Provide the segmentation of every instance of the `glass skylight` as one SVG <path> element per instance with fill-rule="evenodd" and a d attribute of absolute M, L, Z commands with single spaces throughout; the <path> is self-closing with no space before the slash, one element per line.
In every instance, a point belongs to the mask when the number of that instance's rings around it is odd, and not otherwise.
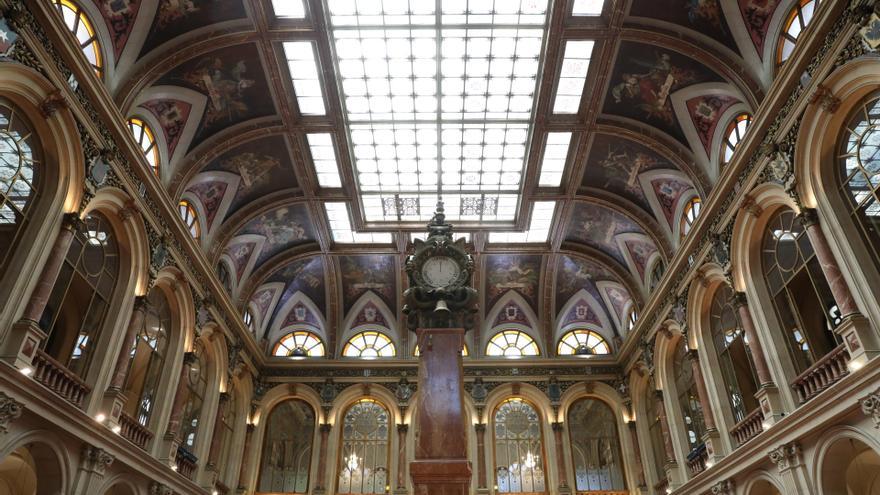
<path fill-rule="evenodd" d="M 298 41 L 296 42 L 285 42 L 283 46 L 300 112 L 304 115 L 325 115 L 326 111 L 317 66 L 314 42 Z"/>
<path fill-rule="evenodd" d="M 312 159 L 318 179 L 320 187 L 341 187 L 341 181 L 332 137 L 330 133 L 314 133 L 306 135 L 308 142 Z"/>
<path fill-rule="evenodd" d="M 566 41 L 564 55 L 554 101 L 553 112 L 557 114 L 573 114 L 578 112 L 582 93 L 586 78 L 595 41 L 589 40 L 574 40 Z"/>
<path fill-rule="evenodd" d="M 556 201 L 535 201 L 533 208 L 532 215 L 528 230 L 524 232 L 490 232 L 488 241 L 491 243 L 543 243 L 547 241 L 554 214 Z"/>
<path fill-rule="evenodd" d="M 572 133 L 570 132 L 550 132 L 547 136 L 542 159 L 539 180 L 539 186 L 546 187 L 559 187 L 560 185 L 568 154 Z"/>
<path fill-rule="evenodd" d="M 441 191 L 449 220 L 514 221 L 519 200 L 545 31 L 547 0 L 448 0 L 441 2 L 418 0 L 327 0 L 346 122 L 350 133 L 356 176 L 367 222 L 425 221 L 431 217 Z"/>
<path fill-rule="evenodd" d="M 572 13 L 575 16 L 596 16 L 601 14 L 605 0 L 574 0 L 573 4 Z"/>
<path fill-rule="evenodd" d="M 345 203 L 341 202 L 326 202 L 324 204 L 332 233 L 333 241 L 339 243 L 391 244 L 392 238 L 390 233 L 362 232 L 356 232 L 352 230 L 349 211 Z"/>
<path fill-rule="evenodd" d="M 272 4 L 275 15 L 280 18 L 293 18 L 300 19 L 304 18 L 306 14 L 303 0 L 272 0 Z"/>

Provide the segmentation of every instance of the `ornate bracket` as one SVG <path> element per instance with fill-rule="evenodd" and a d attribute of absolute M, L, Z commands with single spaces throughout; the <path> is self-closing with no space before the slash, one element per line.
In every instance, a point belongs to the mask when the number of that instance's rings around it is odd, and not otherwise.
<path fill-rule="evenodd" d="M 107 468 L 115 461 L 115 457 L 107 452 L 103 449 L 88 444 L 84 444 L 81 452 L 82 460 L 82 464 L 87 471 L 93 472 L 101 476 L 105 474 Z"/>
<path fill-rule="evenodd" d="M 780 472 L 784 471 L 791 468 L 800 463 L 802 450 L 798 442 L 791 442 L 790 443 L 784 444 L 770 451 L 768 455 L 770 459 L 777 467 Z"/>
<path fill-rule="evenodd" d="M 862 412 L 873 420 L 875 428 L 880 429 L 880 387 L 876 391 L 861 399 L 860 402 Z"/>
<path fill-rule="evenodd" d="M 0 433 L 6 433 L 8 430 L 8 424 L 21 416 L 24 409 L 24 405 L 0 390 Z"/>

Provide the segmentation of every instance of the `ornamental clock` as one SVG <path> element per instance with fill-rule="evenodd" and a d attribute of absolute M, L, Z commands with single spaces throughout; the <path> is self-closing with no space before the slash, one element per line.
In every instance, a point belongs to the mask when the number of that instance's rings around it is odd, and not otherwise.
<path fill-rule="evenodd" d="M 416 239 L 413 244 L 413 251 L 407 258 L 405 267 L 409 281 L 409 287 L 404 293 L 405 305 L 402 310 L 407 316 L 407 325 L 412 330 L 419 328 L 460 328 L 470 329 L 473 325 L 476 312 L 477 292 L 470 284 L 474 265 L 473 258 L 466 250 L 464 237 L 453 242 L 452 233 L 452 225 L 446 223 L 442 202 L 439 202 L 436 213 L 428 225 L 428 236 L 426 240 Z"/>

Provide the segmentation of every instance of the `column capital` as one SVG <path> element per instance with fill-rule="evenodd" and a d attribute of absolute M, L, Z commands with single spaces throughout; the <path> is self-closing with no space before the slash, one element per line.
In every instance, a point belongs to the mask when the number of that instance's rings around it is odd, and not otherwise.
<path fill-rule="evenodd" d="M 173 491 L 167 486 L 163 484 L 156 481 L 152 481 L 149 487 L 149 495 L 172 495 Z"/>
<path fill-rule="evenodd" d="M 146 311 L 148 303 L 148 295 L 140 295 L 135 297 L 133 309 L 135 311 Z"/>
<path fill-rule="evenodd" d="M 21 416 L 25 406 L 20 402 L 9 396 L 0 390 L 0 433 L 7 433 L 9 423 Z"/>
<path fill-rule="evenodd" d="M 82 466 L 85 470 L 93 472 L 101 476 L 105 475 L 106 469 L 114 462 L 115 457 L 104 450 L 87 443 L 83 445 L 81 453 L 81 462 Z"/>
<path fill-rule="evenodd" d="M 183 365 L 188 366 L 190 366 L 196 362 L 196 353 L 191 351 L 189 352 L 184 353 L 183 360 Z"/>
<path fill-rule="evenodd" d="M 403 423 L 401 424 L 397 424 L 397 429 L 398 433 L 407 433 L 409 428 L 408 424 Z"/>
<path fill-rule="evenodd" d="M 230 400 L 231 396 L 229 392 L 219 392 L 218 405 L 219 405 L 218 409 L 218 413 L 219 411 L 219 407 L 222 407 L 225 404 Z"/>
<path fill-rule="evenodd" d="M 720 481 L 711 487 L 711 493 L 714 495 L 731 495 L 735 494 L 735 484 L 733 480 L 729 479 Z"/>
<path fill-rule="evenodd" d="M 257 426 L 252 423 L 247 423 L 246 425 L 246 429 L 247 433 L 252 433 L 255 431 L 256 427 Z"/>
<path fill-rule="evenodd" d="M 685 354 L 687 358 L 693 362 L 699 363 L 699 354 L 697 349 L 688 349 Z"/>
<path fill-rule="evenodd" d="M 653 392 L 655 398 L 662 403 L 664 401 L 664 397 L 663 390 L 661 389 L 655 389 Z"/>
<path fill-rule="evenodd" d="M 880 429 L 880 387 L 876 391 L 859 400 L 862 412 L 867 416 L 871 417 L 874 423 L 875 428 Z M 0 406 L 0 412 L 4 409 Z M 0 404 L 2 404 L 2 400 L 0 400 Z"/>
<path fill-rule="evenodd" d="M 808 228 L 815 225 L 818 225 L 819 221 L 818 213 L 816 209 L 812 208 L 802 208 L 800 213 L 797 216 L 797 218 L 805 228 Z"/>
<path fill-rule="evenodd" d="M 485 433 L 486 429 L 486 424 L 484 423 L 475 423 L 474 426 L 476 433 L 480 434 Z"/>
<path fill-rule="evenodd" d="M 84 227 L 84 222 L 77 211 L 63 214 L 62 223 L 62 228 L 71 231 L 75 231 L 80 229 Z"/>
<path fill-rule="evenodd" d="M 321 433 L 328 433 L 330 432 L 332 428 L 332 424 L 328 423 L 322 423 L 319 428 Z"/>
<path fill-rule="evenodd" d="M 783 444 L 767 453 L 769 458 L 777 467 L 780 472 L 784 471 L 800 463 L 801 460 L 802 450 L 798 442 L 794 441 L 786 444 Z"/>
<path fill-rule="evenodd" d="M 559 432 L 563 431 L 564 427 L 562 422 L 555 422 L 551 423 L 552 430 L 555 432 Z"/>
<path fill-rule="evenodd" d="M 748 306 L 748 300 L 745 292 L 739 291 L 735 291 L 731 299 L 734 307 L 737 308 L 744 306 Z"/>

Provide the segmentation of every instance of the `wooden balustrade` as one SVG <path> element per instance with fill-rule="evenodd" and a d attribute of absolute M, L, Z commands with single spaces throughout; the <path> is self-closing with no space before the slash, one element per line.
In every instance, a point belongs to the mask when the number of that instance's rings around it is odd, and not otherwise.
<path fill-rule="evenodd" d="M 841 344 L 816 362 L 809 368 L 795 378 L 791 385 L 796 393 L 801 404 L 805 403 L 838 381 L 849 373 L 848 364 L 850 357 L 845 344 Z"/>
<path fill-rule="evenodd" d="M 762 411 L 758 408 L 749 414 L 741 421 L 734 426 L 730 431 L 730 433 L 736 441 L 738 446 L 742 445 L 763 431 L 763 426 L 762 424 L 764 419 Z"/>
<path fill-rule="evenodd" d="M 667 495 L 667 491 L 669 483 L 667 478 L 662 479 L 662 480 L 655 484 L 653 488 L 656 495 Z"/>
<path fill-rule="evenodd" d="M 188 479 L 192 479 L 192 476 L 195 471 L 197 466 L 198 458 L 194 455 L 182 447 L 178 447 L 175 459 L 178 473 L 182 475 Z"/>
<path fill-rule="evenodd" d="M 148 442 L 152 439 L 153 435 L 148 429 L 138 423 L 135 419 L 124 413 L 121 413 L 119 419 L 120 435 L 133 443 L 142 449 L 145 449 Z"/>
<path fill-rule="evenodd" d="M 43 351 L 42 349 L 38 349 L 33 360 L 34 371 L 33 378 L 78 408 L 82 408 L 84 399 L 92 389 L 79 377 Z"/>
<path fill-rule="evenodd" d="M 688 469 L 691 475 L 695 475 L 700 473 L 706 469 L 706 465 L 708 458 L 708 454 L 705 443 L 701 443 L 690 452 L 687 457 L 687 463 Z"/>

